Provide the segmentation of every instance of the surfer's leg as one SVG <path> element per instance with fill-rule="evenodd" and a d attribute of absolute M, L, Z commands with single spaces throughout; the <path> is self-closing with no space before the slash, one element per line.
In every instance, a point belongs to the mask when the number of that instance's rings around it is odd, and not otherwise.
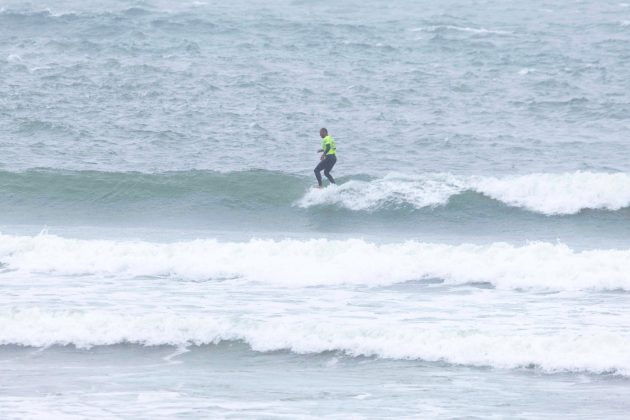
<path fill-rule="evenodd" d="M 335 184 L 335 181 L 330 172 L 334 166 L 336 162 L 336 157 L 333 155 L 329 155 L 324 162 L 325 163 L 325 167 L 324 174 L 332 184 Z"/>
<path fill-rule="evenodd" d="M 324 169 L 325 165 L 325 159 L 318 164 L 314 170 L 315 175 L 318 182 L 318 184 L 321 188 L 322 184 L 322 179 L 321 174 L 320 172 Z"/>

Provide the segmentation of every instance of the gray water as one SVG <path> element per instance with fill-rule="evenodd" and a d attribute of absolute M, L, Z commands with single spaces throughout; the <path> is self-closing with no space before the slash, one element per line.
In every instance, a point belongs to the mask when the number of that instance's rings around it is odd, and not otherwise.
<path fill-rule="evenodd" d="M 543 2 L 513 3 L 489 1 L 463 2 L 294 2 L 290 1 L 207 3 L 109 1 L 105 2 L 38 2 L 31 5 L 3 0 L 0 21 L 2 29 L 1 91 L 3 167 L 13 169 L 40 167 L 113 171 L 150 171 L 202 169 L 230 171 L 254 168 L 303 173 L 311 169 L 319 126 L 330 126 L 339 142 L 345 173 L 417 172 L 512 173 L 585 169 L 627 171 L 630 156 L 627 142 L 630 82 L 628 37 L 630 9 L 616 1 Z"/>
<path fill-rule="evenodd" d="M 630 165 L 630 3 L 588 0 L 575 2 L 430 1 L 269 1 L 263 2 L 87 1 L 25 2 L 0 0 L 0 416 L 8 418 L 349 417 L 498 418 L 625 418 L 630 408 Z M 321 126 L 327 127 L 338 144 L 337 186 L 312 189 Z"/>

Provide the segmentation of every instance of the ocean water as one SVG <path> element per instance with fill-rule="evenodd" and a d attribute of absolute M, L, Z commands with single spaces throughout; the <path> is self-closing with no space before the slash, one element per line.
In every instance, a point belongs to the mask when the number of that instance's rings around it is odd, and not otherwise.
<path fill-rule="evenodd" d="M 0 0 L 0 417 L 5 418 L 491 418 L 628 418 L 630 403 L 630 3 L 597 0 L 508 2 L 495 0 L 394 1 L 308 0 L 230 1 Z M 316 190 L 314 175 L 321 126 L 327 127 L 338 143 L 337 186 Z"/>

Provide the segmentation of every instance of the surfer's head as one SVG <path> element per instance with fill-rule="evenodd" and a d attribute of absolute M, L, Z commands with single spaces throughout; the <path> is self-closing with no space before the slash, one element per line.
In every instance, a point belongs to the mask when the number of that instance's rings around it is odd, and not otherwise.
<path fill-rule="evenodd" d="M 321 128 L 319 134 L 320 132 L 320 137 L 323 138 L 327 136 L 328 134 L 328 132 L 326 128 Z"/>

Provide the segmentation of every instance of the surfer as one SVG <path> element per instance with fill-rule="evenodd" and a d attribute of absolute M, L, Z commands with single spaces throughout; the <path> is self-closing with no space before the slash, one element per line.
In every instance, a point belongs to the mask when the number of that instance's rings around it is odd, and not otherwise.
<path fill-rule="evenodd" d="M 325 177 L 327 177 L 331 184 L 335 184 L 335 180 L 330 173 L 337 160 L 336 155 L 336 144 L 333 138 L 329 135 L 326 128 L 320 128 L 320 136 L 322 139 L 322 148 L 317 153 L 322 153 L 319 163 L 314 170 L 317 181 L 320 188 L 322 187 L 322 178 L 320 173 L 323 169 Z"/>

